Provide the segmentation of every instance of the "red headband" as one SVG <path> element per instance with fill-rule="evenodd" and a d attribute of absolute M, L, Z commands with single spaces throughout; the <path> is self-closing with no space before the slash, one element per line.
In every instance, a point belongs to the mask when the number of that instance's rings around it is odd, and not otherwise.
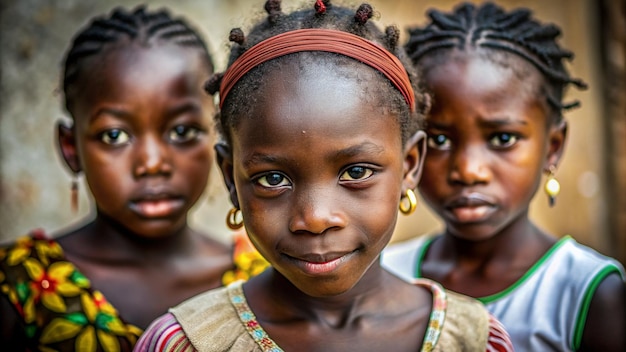
<path fill-rule="evenodd" d="M 355 59 L 375 69 L 384 74 L 401 93 L 408 104 L 411 111 L 415 111 L 415 96 L 407 72 L 398 58 L 380 46 L 370 41 L 355 35 L 337 30 L 323 29 L 301 29 L 283 33 L 265 40 L 255 45 L 238 58 L 228 69 L 224 75 L 220 87 L 220 109 L 226 97 L 234 86 L 245 74 L 258 65 L 278 57 L 297 52 L 312 51 L 320 51 L 336 53 Z"/>

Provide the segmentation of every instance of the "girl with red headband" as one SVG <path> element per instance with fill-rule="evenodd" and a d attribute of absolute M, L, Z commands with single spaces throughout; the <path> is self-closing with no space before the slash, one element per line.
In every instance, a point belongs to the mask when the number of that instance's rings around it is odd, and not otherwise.
<path fill-rule="evenodd" d="M 271 268 L 243 284 L 239 282 L 197 296 L 173 308 L 150 326 L 136 346 L 136 351 L 355 351 L 512 351 L 507 334 L 478 301 L 443 290 L 439 284 L 424 279 L 408 284 L 382 268 L 378 258 L 394 231 L 398 210 L 407 214 L 415 210 L 415 193 L 424 153 L 425 135 L 421 128 L 429 101 L 417 87 L 417 77 L 404 61 L 403 49 L 398 46 L 398 29 L 389 26 L 383 33 L 368 20 L 374 12 L 366 3 L 355 12 L 325 1 L 316 1 L 315 8 L 282 14 L 279 1 L 268 1 L 265 6 L 270 17 L 255 26 L 246 38 L 238 28 L 230 33 L 234 42 L 228 71 L 211 79 L 206 86 L 209 93 L 219 92 L 220 108 L 219 123 L 224 141 L 216 146 L 218 161 L 234 207 L 227 217 L 232 227 L 245 225 L 252 243 L 271 264 Z"/>

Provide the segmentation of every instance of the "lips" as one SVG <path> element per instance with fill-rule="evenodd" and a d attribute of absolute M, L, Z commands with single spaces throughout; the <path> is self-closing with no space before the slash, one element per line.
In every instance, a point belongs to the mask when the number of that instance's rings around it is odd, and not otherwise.
<path fill-rule="evenodd" d="M 181 197 L 166 193 L 147 193 L 132 199 L 129 205 L 131 210 L 140 216 L 146 218 L 163 218 L 168 217 L 181 211 L 185 203 L 183 198 Z"/>
<path fill-rule="evenodd" d="M 459 196 L 454 198 L 445 204 L 445 208 L 449 215 L 450 216 L 457 221 L 463 223 L 470 223 L 484 221 L 497 209 L 495 202 L 489 197 L 482 194 L 472 193 L 471 194 Z"/>
<path fill-rule="evenodd" d="M 313 276 L 327 274 L 337 270 L 341 265 L 347 261 L 354 255 L 355 251 L 348 252 L 337 252 L 322 254 L 308 254 L 295 256 L 284 254 L 306 274 Z"/>

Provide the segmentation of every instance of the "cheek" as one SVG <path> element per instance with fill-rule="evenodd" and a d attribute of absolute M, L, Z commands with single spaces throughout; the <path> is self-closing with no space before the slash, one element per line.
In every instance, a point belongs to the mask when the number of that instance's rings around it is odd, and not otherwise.
<path fill-rule="evenodd" d="M 433 156 L 427 156 L 424 163 L 421 179 L 419 183 L 420 192 L 424 193 L 428 193 L 433 191 L 437 188 L 439 184 L 447 182 L 447 172 L 445 165 L 446 161 L 442 158 L 437 158 Z"/>
<path fill-rule="evenodd" d="M 188 150 L 172 150 L 171 152 L 175 159 L 174 163 L 175 163 L 177 170 L 179 170 L 183 177 L 190 179 L 198 180 L 207 179 L 213 165 L 214 159 L 212 151 L 208 144 L 203 144 Z"/>

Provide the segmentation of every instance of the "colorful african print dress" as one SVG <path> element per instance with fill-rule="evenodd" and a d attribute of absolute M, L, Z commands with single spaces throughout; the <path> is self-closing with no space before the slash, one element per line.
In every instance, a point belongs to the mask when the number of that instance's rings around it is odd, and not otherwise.
<path fill-rule="evenodd" d="M 25 348 L 35 351 L 130 351 L 143 331 L 123 321 L 116 310 L 99 291 L 92 289 L 89 280 L 71 262 L 67 261 L 59 244 L 45 235 L 43 231 L 37 230 L 28 235 L 20 238 L 8 247 L 0 247 L 0 298 L 8 301 L 16 310 L 9 314 L 19 314 L 23 323 L 24 339 L 31 344 Z M 264 270 L 270 265 L 254 248 L 249 241 L 245 232 L 241 231 L 234 235 L 233 269 L 226 272 L 222 278 L 222 283 L 227 284 L 237 280 L 246 280 Z"/>
<path fill-rule="evenodd" d="M 25 337 L 32 345 L 26 347 L 30 350 L 45 351 L 129 351 L 136 342 L 142 330 L 121 320 L 115 308 L 108 302 L 101 292 L 92 289 L 89 280 L 71 263 L 67 261 L 60 245 L 55 241 L 47 238 L 42 231 L 33 231 L 31 235 L 20 238 L 10 246 L 0 248 L 0 287 L 2 294 L 1 299 L 8 299 L 22 319 Z"/>

